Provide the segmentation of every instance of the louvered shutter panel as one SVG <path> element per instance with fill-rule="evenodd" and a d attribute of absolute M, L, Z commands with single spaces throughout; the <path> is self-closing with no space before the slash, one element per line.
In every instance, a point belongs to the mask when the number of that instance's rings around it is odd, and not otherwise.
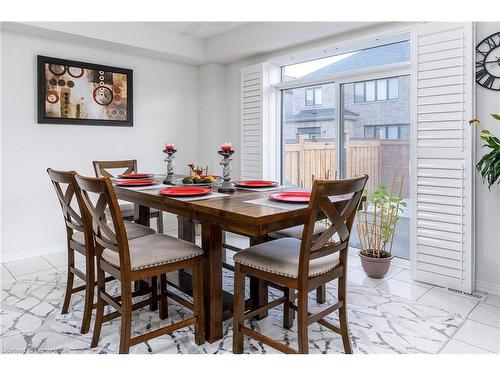
<path fill-rule="evenodd" d="M 467 122 L 474 117 L 473 23 L 431 23 L 418 24 L 412 38 L 413 50 L 413 132 L 414 156 L 412 168 L 412 200 L 413 204 L 412 231 L 412 271 L 416 280 L 470 292 L 474 289 L 473 229 L 474 130 Z"/>
<path fill-rule="evenodd" d="M 263 178 L 263 109 L 263 78 L 264 69 L 263 64 L 258 64 L 246 67 L 241 70 L 241 166 L 241 179 L 258 179 Z"/>
<path fill-rule="evenodd" d="M 280 153 L 279 141 L 280 125 L 278 119 L 278 101 L 280 97 L 277 90 L 271 85 L 280 81 L 280 66 L 269 62 L 258 64 L 246 67 L 241 70 L 241 143 L 242 147 L 241 156 L 241 179 L 258 179 L 262 178 L 276 180 L 280 176 L 279 167 Z"/>

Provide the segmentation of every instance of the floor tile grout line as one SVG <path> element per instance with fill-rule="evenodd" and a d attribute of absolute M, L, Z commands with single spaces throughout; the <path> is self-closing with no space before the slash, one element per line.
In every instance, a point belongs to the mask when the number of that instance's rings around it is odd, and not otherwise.
<path fill-rule="evenodd" d="M 472 312 L 477 306 L 479 303 L 479 301 L 478 300 L 476 304 L 469 312 L 465 317 L 462 322 L 457 328 L 456 330 L 450 338 L 449 337 L 441 348 L 438 353 L 442 352 L 441 351 L 444 347 L 452 338 L 456 339 L 455 337 L 458 332 L 462 326 L 466 323 L 467 320 L 469 320 L 469 317 Z M 464 342 L 466 341 L 458 340 Z"/>
<path fill-rule="evenodd" d="M 487 323 L 473 319 L 468 317 L 467 320 L 473 321 L 473 322 L 486 325 L 489 327 L 497 329 L 500 331 L 500 327 L 498 326 L 497 326 Z"/>
<path fill-rule="evenodd" d="M 14 278 L 15 281 L 17 281 L 17 280 L 10 270 L 8 270 L 8 269 L 2 262 L 2 265 L 5 270 L 12 278 Z"/>
<path fill-rule="evenodd" d="M 460 339 L 454 338 L 452 338 L 452 339 L 460 342 L 474 347 L 488 352 L 488 353 L 495 354 L 499 354 L 487 349 L 484 348 L 467 342 Z"/>

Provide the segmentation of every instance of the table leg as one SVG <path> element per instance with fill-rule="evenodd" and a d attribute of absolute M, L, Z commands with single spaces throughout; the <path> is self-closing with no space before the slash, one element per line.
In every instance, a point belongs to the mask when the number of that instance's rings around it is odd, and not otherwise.
<path fill-rule="evenodd" d="M 257 308 L 266 305 L 268 302 L 268 286 L 266 282 L 260 279 L 254 277 L 250 277 L 250 296 L 252 300 L 253 304 L 253 308 Z M 267 241 L 269 237 L 265 236 L 258 237 L 250 237 L 250 247 Z M 266 311 L 256 316 L 256 319 L 259 320 L 264 318 L 268 316 L 268 311 Z"/>
<path fill-rule="evenodd" d="M 202 247 L 204 252 L 203 275 L 204 302 L 205 314 L 205 330 L 206 340 L 212 343 L 222 338 L 223 306 L 222 273 L 222 230 L 220 226 L 204 223 L 202 225 Z"/>
<path fill-rule="evenodd" d="M 150 207 L 135 204 L 134 209 L 134 221 L 139 224 L 144 225 L 150 227 Z M 137 292 L 137 290 L 144 290 L 150 287 L 147 281 L 143 280 L 139 280 L 134 282 L 134 288 Z M 150 304 L 150 311 L 154 311 L 158 309 L 158 302 L 154 302 Z M 151 287 L 157 287 L 155 280 L 150 280 Z"/>
<path fill-rule="evenodd" d="M 194 243 L 195 243 L 195 225 L 193 221 L 193 219 L 186 217 L 179 216 L 177 217 L 178 223 L 178 238 Z"/>

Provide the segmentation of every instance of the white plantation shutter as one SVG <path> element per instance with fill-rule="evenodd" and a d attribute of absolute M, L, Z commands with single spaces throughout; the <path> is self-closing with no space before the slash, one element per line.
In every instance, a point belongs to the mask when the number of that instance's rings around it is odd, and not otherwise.
<path fill-rule="evenodd" d="M 241 179 L 259 179 L 263 178 L 276 179 L 276 172 L 279 160 L 279 147 L 277 147 L 278 134 L 277 111 L 277 92 L 271 85 L 279 80 L 279 68 L 270 63 L 263 63 L 242 68 L 241 73 L 241 172 Z"/>
<path fill-rule="evenodd" d="M 473 224 L 474 130 L 467 122 L 474 117 L 474 76 L 473 23 L 433 23 L 418 24 L 412 38 L 413 68 L 413 127 L 412 198 L 413 206 L 412 229 L 412 273 L 417 280 L 470 292 L 474 289 Z"/>

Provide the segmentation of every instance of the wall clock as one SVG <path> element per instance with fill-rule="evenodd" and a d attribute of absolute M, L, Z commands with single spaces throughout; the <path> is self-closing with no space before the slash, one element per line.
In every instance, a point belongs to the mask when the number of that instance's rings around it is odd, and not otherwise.
<path fill-rule="evenodd" d="M 500 31 L 487 37 L 478 44 L 476 48 L 476 82 L 480 85 L 491 90 L 500 91 Z"/>

